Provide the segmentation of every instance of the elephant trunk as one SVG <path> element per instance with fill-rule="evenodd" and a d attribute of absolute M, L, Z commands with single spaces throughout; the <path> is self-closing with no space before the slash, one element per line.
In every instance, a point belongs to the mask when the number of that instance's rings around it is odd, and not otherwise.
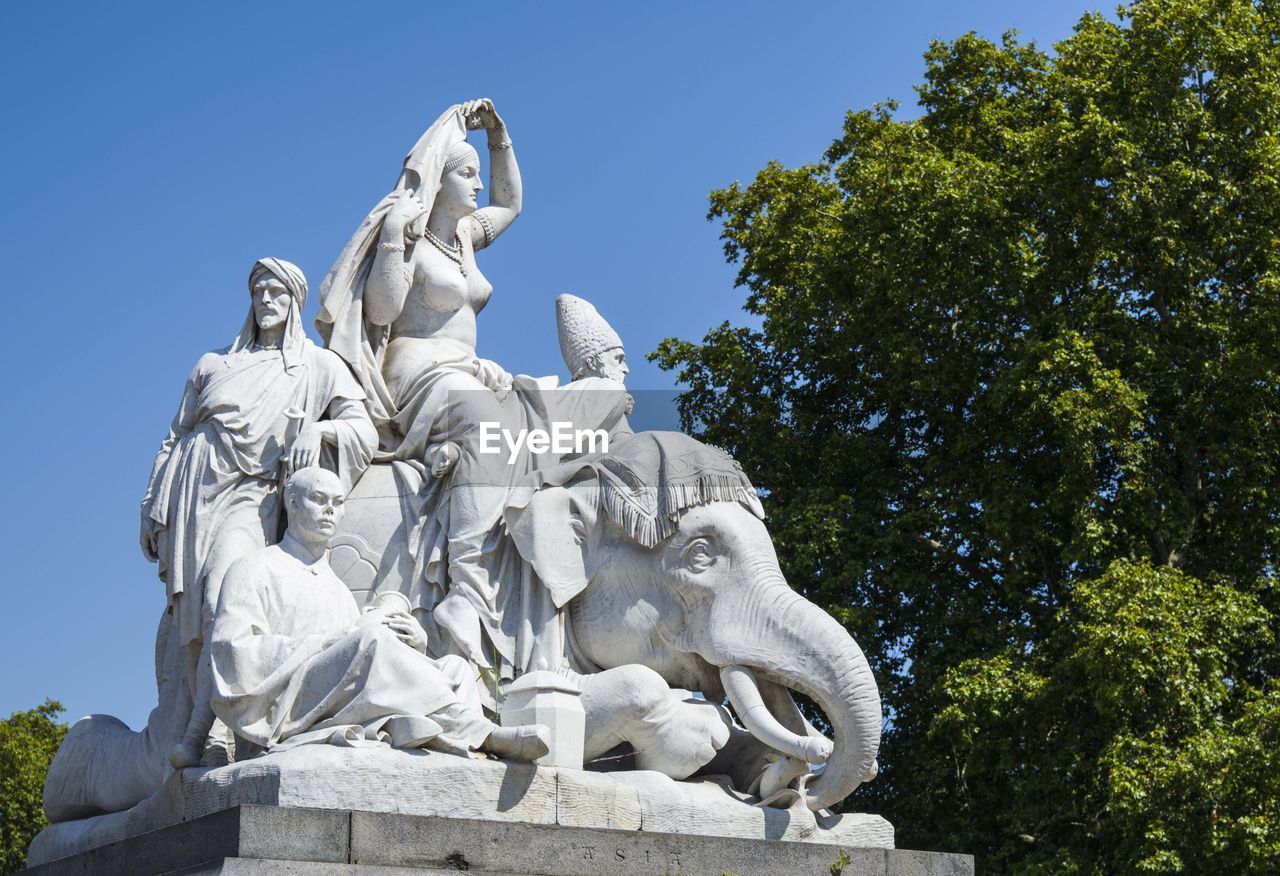
<path fill-rule="evenodd" d="M 810 784 L 808 806 L 814 810 L 832 806 L 875 775 L 882 718 L 879 694 L 872 672 L 860 648 L 838 622 L 780 582 L 762 588 L 751 606 L 723 607 L 737 616 L 714 627 L 725 632 L 736 630 L 731 643 L 728 635 L 717 636 L 719 648 L 703 656 L 725 669 L 721 674 L 731 698 L 749 707 L 762 701 L 754 676 L 758 676 L 767 694 L 769 681 L 806 694 L 820 706 L 833 729 L 834 743 L 822 774 Z M 766 745 L 785 740 L 777 719 L 792 726 L 795 716 L 773 714 L 773 721 L 763 721 L 758 709 L 747 726 L 767 729 Z M 739 667 L 748 667 L 755 672 L 742 672 Z M 766 698 L 776 703 L 777 695 Z"/>

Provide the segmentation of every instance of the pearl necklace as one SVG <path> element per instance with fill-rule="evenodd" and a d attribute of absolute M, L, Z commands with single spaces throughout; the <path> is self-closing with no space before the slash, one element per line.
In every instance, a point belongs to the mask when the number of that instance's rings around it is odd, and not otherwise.
<path fill-rule="evenodd" d="M 466 277 L 468 273 L 464 261 L 461 242 L 455 234 L 455 245 L 451 246 L 440 239 L 428 229 L 424 229 L 424 236 L 431 245 L 457 265 L 462 276 Z"/>

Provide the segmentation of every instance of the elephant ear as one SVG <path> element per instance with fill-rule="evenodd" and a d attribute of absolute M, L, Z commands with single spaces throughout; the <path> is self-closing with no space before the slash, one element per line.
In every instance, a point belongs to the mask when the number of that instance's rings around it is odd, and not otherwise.
<path fill-rule="evenodd" d="M 521 557 L 530 564 L 550 594 L 556 607 L 561 608 L 586 588 L 595 570 L 595 556 L 598 545 L 599 495 L 593 479 L 589 477 L 566 486 L 542 486 L 523 502 L 509 505 L 505 512 L 505 520 Z"/>

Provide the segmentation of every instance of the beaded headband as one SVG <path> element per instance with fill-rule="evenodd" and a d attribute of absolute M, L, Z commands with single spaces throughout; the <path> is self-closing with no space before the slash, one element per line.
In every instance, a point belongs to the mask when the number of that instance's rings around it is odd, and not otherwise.
<path fill-rule="evenodd" d="M 446 158 L 442 173 L 446 174 L 458 169 L 473 159 L 478 166 L 479 162 L 478 152 L 468 143 L 463 140 L 451 149 Z"/>

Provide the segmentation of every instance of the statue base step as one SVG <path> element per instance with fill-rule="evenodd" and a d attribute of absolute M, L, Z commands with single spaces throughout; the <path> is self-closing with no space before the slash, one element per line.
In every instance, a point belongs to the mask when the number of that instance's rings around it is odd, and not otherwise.
<path fill-rule="evenodd" d="M 724 874 L 774 876 L 782 874 L 829 874 L 842 852 L 847 860 L 842 876 L 973 876 L 971 856 L 902 850 L 854 848 L 839 844 L 700 836 L 642 830 L 620 830 L 344 810 L 240 805 L 39 866 L 28 872 L 34 876 L 96 876 L 157 874 L 275 876 L 304 873 L 316 876 L 379 876 L 470 873 L 516 876 L 594 876 L 598 874 Z"/>
<path fill-rule="evenodd" d="M 860 813 L 834 814 L 756 806 L 752 799 L 727 789 L 727 780 L 676 781 L 653 771 L 600 772 L 462 757 L 425 751 L 402 751 L 383 746 L 349 748 L 326 745 L 306 745 L 218 768 L 181 770 L 172 774 L 158 791 L 129 810 L 50 825 L 33 840 L 28 857 L 32 865 L 64 858 L 241 805 L 361 811 L 556 826 L 815 843 L 848 848 L 894 848 L 893 827 L 879 815 Z"/>

